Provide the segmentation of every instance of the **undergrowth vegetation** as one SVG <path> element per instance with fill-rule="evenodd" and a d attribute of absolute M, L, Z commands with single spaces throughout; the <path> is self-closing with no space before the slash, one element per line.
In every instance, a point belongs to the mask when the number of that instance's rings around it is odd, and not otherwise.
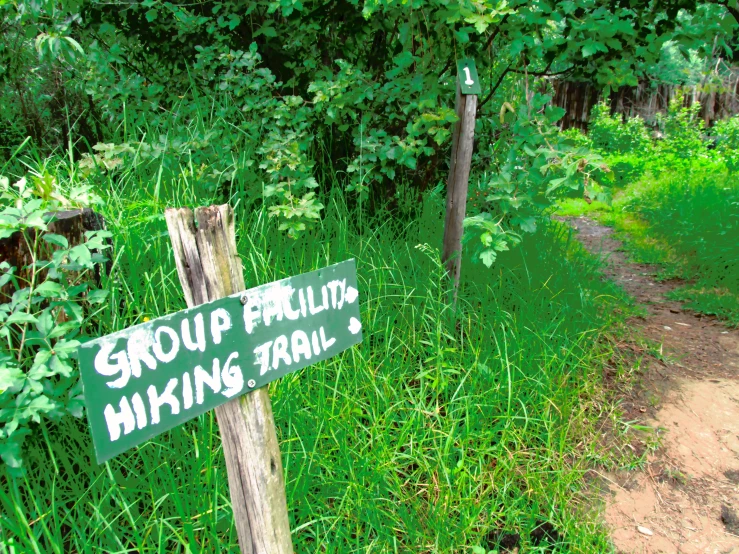
<path fill-rule="evenodd" d="M 327 199 L 327 218 L 296 242 L 270 225 L 266 210 L 237 210 L 237 235 L 248 287 L 354 257 L 357 261 L 365 337 L 363 343 L 337 357 L 298 372 L 270 385 L 286 474 L 288 504 L 296 552 L 450 552 L 475 547 L 492 550 L 513 540 L 527 551 L 592 552 L 608 550 L 607 535 L 583 490 L 582 475 L 591 462 L 609 463 L 595 430 L 606 417 L 618 418 L 601 392 L 601 370 L 613 354 L 603 336 L 619 319 L 625 304 L 617 289 L 601 280 L 597 264 L 573 241 L 567 228 L 554 222 L 538 229 L 534 239 L 500 256 L 494 271 L 469 270 L 455 315 L 450 307 L 438 251 L 444 199 L 437 189 L 425 197 L 421 216 L 405 225 L 385 216 L 366 221 L 350 210 L 337 193 Z M 160 552 L 232 552 L 236 547 L 224 462 L 212 412 L 97 467 L 85 421 L 68 418 L 27 439 L 24 476 L 12 477 L 0 468 L 3 547 L 18 552 L 119 551 Z M 165 206 L 207 201 L 207 194 L 182 182 L 171 186 L 137 180 L 135 172 L 107 185 L 112 192 L 102 211 L 112 236 L 112 268 L 102 285 L 111 300 L 86 334 L 98 336 L 184 307 L 162 215 Z"/>
<path fill-rule="evenodd" d="M 739 116 L 720 121 L 711 129 L 707 129 L 698 115 L 700 104 L 686 105 L 683 97 L 679 94 L 671 103 L 667 113 L 659 116 L 655 124 L 665 132 L 660 140 L 650 140 L 645 122 L 637 117 L 624 121 L 611 115 L 604 104 L 596 108 L 589 136 L 575 134 L 577 140 L 601 153 L 612 171 L 610 179 L 616 193 L 613 202 L 587 202 L 576 199 L 564 200 L 558 207 L 558 214 L 568 216 L 590 214 L 615 227 L 636 261 L 661 265 L 661 278 L 681 278 L 688 282 L 672 293 L 674 298 L 684 301 L 687 308 L 717 316 L 733 326 L 739 325 L 739 177 L 735 158 L 739 150 Z"/>

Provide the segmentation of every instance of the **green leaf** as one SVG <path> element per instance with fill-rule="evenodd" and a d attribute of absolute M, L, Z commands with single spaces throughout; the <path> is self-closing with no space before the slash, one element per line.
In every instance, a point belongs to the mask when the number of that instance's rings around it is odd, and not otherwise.
<path fill-rule="evenodd" d="M 60 284 L 51 280 L 47 280 L 42 283 L 32 290 L 34 294 L 45 298 L 58 297 L 62 296 L 62 288 Z"/>
<path fill-rule="evenodd" d="M 33 364 L 27 375 L 28 379 L 32 381 L 42 381 L 43 379 L 52 375 L 52 373 L 49 369 L 48 364 L 52 356 L 51 352 L 48 348 L 44 348 L 36 353 Z"/>
<path fill-rule="evenodd" d="M 37 322 L 37 318 L 33 315 L 22 312 L 15 312 L 8 317 L 5 323 L 8 324 L 12 323 L 21 324 L 29 323 L 33 324 Z"/>
<path fill-rule="evenodd" d="M 67 295 L 69 298 L 73 298 L 78 295 L 88 290 L 89 286 L 87 283 L 82 283 L 71 287 L 66 290 Z"/>
<path fill-rule="evenodd" d="M 82 266 L 88 268 L 92 267 L 92 259 L 91 254 L 89 248 L 85 245 L 78 245 L 71 249 L 69 252 L 70 259 Z"/>
<path fill-rule="evenodd" d="M 23 222 L 24 226 L 28 227 L 35 228 L 46 231 L 47 227 L 44 217 L 45 211 L 43 210 L 37 210 L 32 212 L 27 215 Z"/>
<path fill-rule="evenodd" d="M 107 298 L 109 294 L 108 290 L 101 289 L 97 289 L 92 291 L 88 294 L 87 299 L 90 303 L 95 304 L 100 304 L 104 302 Z"/>
<path fill-rule="evenodd" d="M 0 365 L 0 394 L 6 391 L 11 392 L 16 392 L 21 389 L 25 380 L 25 375 L 21 368 L 14 364 L 12 365 L 4 363 Z"/>
<path fill-rule="evenodd" d="M 41 394 L 31 401 L 24 411 L 24 415 L 36 422 L 40 422 L 40 415 L 45 413 L 47 414 L 56 410 L 57 404 L 45 395 Z"/>
<path fill-rule="evenodd" d="M 54 346 L 54 350 L 56 354 L 63 357 L 67 357 L 75 353 L 80 346 L 80 342 L 76 340 L 61 340 Z"/>
<path fill-rule="evenodd" d="M 84 399 L 82 395 L 72 398 L 66 403 L 66 408 L 69 414 L 77 418 L 81 418 L 84 413 Z"/>
<path fill-rule="evenodd" d="M 49 366 L 52 371 L 54 375 L 61 375 L 64 377 L 70 377 L 73 371 L 73 367 L 68 361 L 64 360 L 57 356 L 53 356 L 50 361 Z"/>
<path fill-rule="evenodd" d="M 84 55 L 84 51 L 81 45 L 74 39 L 70 37 L 63 37 L 65 41 L 67 41 L 75 50 Z"/>
<path fill-rule="evenodd" d="M 14 272 L 8 271 L 8 272 L 2 275 L 0 275 L 0 288 L 5 286 L 8 283 L 14 278 Z"/>
<path fill-rule="evenodd" d="M 48 233 L 43 236 L 43 240 L 50 244 L 58 246 L 65 249 L 68 248 L 68 239 L 62 235 L 50 233 Z"/>
<path fill-rule="evenodd" d="M 229 19 L 228 26 L 229 30 L 233 31 L 240 23 L 240 18 L 238 15 L 232 14 Z"/>
<path fill-rule="evenodd" d="M 68 301 L 63 301 L 59 302 L 54 302 L 53 305 L 56 306 L 61 306 L 64 310 L 65 314 L 71 319 L 79 323 L 83 322 L 83 312 L 81 306 L 74 302 Z"/>
<path fill-rule="evenodd" d="M 565 114 L 566 110 L 560 107 L 548 106 L 545 111 L 545 115 L 549 123 L 554 123 L 562 118 Z"/>
<path fill-rule="evenodd" d="M 55 325 L 55 322 L 50 309 L 46 308 L 38 318 L 36 322 L 36 327 L 42 337 L 47 337 L 51 332 Z"/>
<path fill-rule="evenodd" d="M 597 42 L 592 41 L 585 44 L 582 49 L 582 53 L 584 57 L 589 57 L 593 55 L 599 51 L 604 52 L 608 52 L 608 48 L 604 44 Z"/>
<path fill-rule="evenodd" d="M 414 63 L 415 59 L 412 53 L 408 51 L 405 51 L 400 54 L 394 57 L 393 61 L 397 67 L 404 69 L 408 68 Z"/>
<path fill-rule="evenodd" d="M 511 223 L 520 226 L 523 231 L 530 233 L 534 233 L 537 229 L 536 218 L 532 216 L 528 217 L 517 217 L 512 219 Z"/>
<path fill-rule="evenodd" d="M 479 257 L 485 265 L 486 267 L 490 268 L 494 262 L 497 257 L 497 252 L 493 249 L 489 249 L 482 252 Z"/>
<path fill-rule="evenodd" d="M 272 38 L 277 37 L 277 33 L 275 29 L 271 27 L 269 23 L 266 23 L 259 28 L 253 35 L 255 38 L 261 35 Z"/>
<path fill-rule="evenodd" d="M 461 44 L 465 44 L 469 42 L 470 40 L 469 34 L 466 30 L 463 29 L 455 31 L 455 35 L 457 39 Z"/>
<path fill-rule="evenodd" d="M 19 441 L 9 440 L 11 441 L 3 441 L 0 445 L 0 458 L 11 468 L 19 469 L 22 465 L 21 448 Z"/>

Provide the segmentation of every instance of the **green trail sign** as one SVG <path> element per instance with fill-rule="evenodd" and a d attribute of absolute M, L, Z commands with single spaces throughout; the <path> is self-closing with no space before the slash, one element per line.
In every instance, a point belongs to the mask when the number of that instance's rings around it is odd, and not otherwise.
<path fill-rule="evenodd" d="M 457 61 L 458 75 L 461 93 L 465 95 L 481 95 L 481 88 L 474 60 L 471 58 L 466 58 Z"/>
<path fill-rule="evenodd" d="M 97 460 L 101 463 L 122 452 L 213 408 L 289 373 L 333 356 L 362 341 L 355 262 L 350 260 L 321 269 L 258 287 L 142 324 L 83 344 L 79 349 L 80 371 Z"/>

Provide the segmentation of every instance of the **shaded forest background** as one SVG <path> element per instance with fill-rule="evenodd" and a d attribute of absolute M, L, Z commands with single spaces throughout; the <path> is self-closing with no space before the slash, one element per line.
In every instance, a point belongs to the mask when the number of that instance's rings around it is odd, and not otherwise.
<path fill-rule="evenodd" d="M 736 85 L 737 8 L 730 2 L 614 0 L 565 0 L 554 2 L 413 0 L 274 1 L 110 2 L 78 0 L 71 2 L 3 2 L 0 6 L 0 156 L 7 161 L 28 136 L 42 154 L 64 151 L 96 168 L 164 160 L 162 179 L 176 179 L 183 169 L 233 201 L 267 203 L 282 229 L 295 236 L 319 218 L 322 205 L 316 194 L 339 184 L 353 202 L 403 213 L 418 204 L 418 195 L 442 183 L 447 169 L 454 101 L 455 59 L 465 55 L 476 58 L 484 91 L 479 102 L 475 168 L 504 176 L 506 190 L 526 191 L 525 199 L 500 203 L 505 229 L 523 231 L 532 228 L 533 206 L 558 189 L 582 190 L 593 162 L 577 155 L 578 180 L 566 174 L 567 146 L 556 142 L 551 127 L 558 124 L 582 126 L 598 93 L 610 93 L 615 110 L 641 114 L 644 101 L 657 110 L 664 86 L 691 85 L 702 94 L 730 96 Z M 545 165 L 551 177 L 543 180 L 534 175 Z M 715 115 L 734 110 L 734 99 Z M 567 111 L 545 109 L 552 101 Z"/>

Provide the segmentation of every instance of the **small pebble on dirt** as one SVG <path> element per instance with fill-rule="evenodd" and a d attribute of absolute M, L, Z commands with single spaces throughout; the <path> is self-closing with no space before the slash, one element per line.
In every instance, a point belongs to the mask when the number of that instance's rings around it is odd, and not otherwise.
<path fill-rule="evenodd" d="M 664 326 L 664 328 L 665 330 L 672 331 L 672 328 L 668 326 Z"/>
<path fill-rule="evenodd" d="M 642 526 L 637 526 L 637 530 L 642 534 L 649 536 L 653 536 L 653 531 L 650 529 L 646 527 Z"/>

